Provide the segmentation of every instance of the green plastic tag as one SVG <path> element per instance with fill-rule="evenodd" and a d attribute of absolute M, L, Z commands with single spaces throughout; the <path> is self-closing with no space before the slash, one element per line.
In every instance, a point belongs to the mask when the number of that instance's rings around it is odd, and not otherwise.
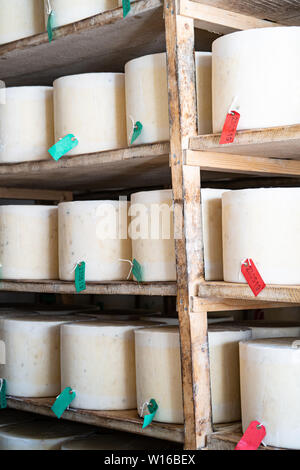
<path fill-rule="evenodd" d="M 48 38 L 50 43 L 51 43 L 53 39 L 54 21 L 54 12 L 53 10 L 49 13 L 48 17 L 47 26 Z"/>
<path fill-rule="evenodd" d="M 143 124 L 142 126 L 141 122 L 137 121 L 134 126 L 134 129 L 131 141 L 131 146 L 140 135 L 143 129 Z"/>
<path fill-rule="evenodd" d="M 48 151 L 55 161 L 58 161 L 59 159 L 70 151 L 77 146 L 79 142 L 75 137 L 73 134 L 68 134 L 63 138 L 58 141 L 55 145 L 51 147 Z"/>
<path fill-rule="evenodd" d="M 63 390 L 63 391 L 57 398 L 51 409 L 58 419 L 60 419 L 63 414 L 69 406 L 76 396 L 76 393 L 72 391 L 73 390 L 69 387 L 68 387 Z"/>
<path fill-rule="evenodd" d="M 83 291 L 86 290 L 85 275 L 85 268 L 86 264 L 85 262 L 81 262 L 76 266 L 75 273 L 75 284 L 76 290 L 78 293 Z"/>
<path fill-rule="evenodd" d="M 0 379 L 0 409 L 4 409 L 7 408 L 6 393 L 6 380 L 4 379 Z"/>
<path fill-rule="evenodd" d="M 125 18 L 131 9 L 131 7 L 130 0 L 124 0 L 122 1 L 123 7 L 123 17 Z"/>
<path fill-rule="evenodd" d="M 149 404 L 148 405 L 148 409 L 150 413 L 150 414 L 144 416 L 144 421 L 142 429 L 143 429 L 150 425 L 152 422 L 158 409 L 158 406 L 155 400 L 153 399 L 151 399 Z"/>
<path fill-rule="evenodd" d="M 142 268 L 142 267 L 139 262 L 135 259 L 133 261 L 133 267 L 132 272 L 134 276 L 138 282 L 142 282 L 143 281 Z"/>

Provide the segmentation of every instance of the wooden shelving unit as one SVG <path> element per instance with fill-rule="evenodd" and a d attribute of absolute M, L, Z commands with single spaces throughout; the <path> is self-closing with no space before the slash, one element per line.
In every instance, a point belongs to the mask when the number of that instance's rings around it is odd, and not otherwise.
<path fill-rule="evenodd" d="M 234 448 L 241 435 L 240 424 L 212 426 L 209 357 L 207 334 L 207 312 L 256 308 L 269 308 L 300 304 L 300 286 L 267 286 L 256 299 L 247 285 L 221 282 L 205 282 L 201 220 L 201 184 L 206 181 L 228 181 L 240 174 L 253 176 L 300 177 L 300 125 L 239 132 L 233 145 L 219 146 L 219 135 L 197 136 L 197 122 L 194 49 L 209 50 L 212 42 L 218 35 L 250 28 L 276 26 L 281 24 L 300 25 L 300 6 L 298 0 L 261 1 L 257 0 L 139 0 L 133 2 L 130 14 L 124 19 L 120 8 L 59 28 L 55 34 L 55 39 L 50 45 L 45 33 L 0 47 L 0 77 L 8 86 L 29 85 L 50 85 L 57 77 L 78 73 L 104 71 L 122 71 L 127 60 L 146 55 L 167 50 L 170 124 L 170 142 L 63 158 L 58 162 L 51 161 L 31 162 L 12 165 L 0 165 L 0 196 L 60 200 L 71 200 L 74 192 L 87 193 L 98 190 L 116 190 L 172 186 L 175 201 L 180 210 L 175 216 L 175 224 L 180 224 L 184 235 L 181 240 L 176 240 L 177 283 L 137 283 L 133 282 L 89 283 L 84 294 L 145 295 L 176 296 L 180 327 L 185 426 L 154 423 L 145 430 L 143 434 L 184 444 L 185 449 Z M 98 412 L 70 409 L 64 415 L 64 419 L 72 420 L 135 433 L 141 433 L 141 422 L 135 410 L 120 412 Z M 75 294 L 74 283 L 58 281 L 11 281 L 1 280 L 0 291 Z M 8 402 L 9 407 L 51 416 L 52 399 L 22 399 L 9 397 Z"/>

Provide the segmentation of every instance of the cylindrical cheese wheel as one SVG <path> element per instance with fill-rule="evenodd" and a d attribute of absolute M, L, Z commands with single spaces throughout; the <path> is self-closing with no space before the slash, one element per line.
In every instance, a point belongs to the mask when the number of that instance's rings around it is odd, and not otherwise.
<path fill-rule="evenodd" d="M 172 190 L 161 190 L 136 193 L 131 196 L 131 204 L 130 213 L 132 217 L 130 228 L 130 232 L 132 239 L 132 244 L 133 258 L 136 259 L 142 268 L 142 280 L 147 282 L 156 281 L 172 281 L 176 280 L 176 269 L 173 212 Z"/>
<path fill-rule="evenodd" d="M 69 134 L 74 134 L 80 143 L 67 155 L 76 155 L 126 147 L 125 92 L 125 84 L 124 73 L 91 73 L 64 77 L 54 80 L 54 106 L 55 142 Z"/>
<path fill-rule="evenodd" d="M 137 403 L 138 413 L 142 416 L 148 413 L 147 404 L 152 398 L 158 403 L 158 409 L 153 421 L 173 423 L 183 423 L 183 405 L 179 332 L 177 326 L 165 326 L 135 330 L 135 337 L 136 375 L 137 397 Z"/>
<path fill-rule="evenodd" d="M 66 442 L 73 438 L 85 436 L 94 431 L 95 428 L 81 424 L 70 423 L 66 421 L 60 421 L 53 419 L 41 419 L 28 423 L 24 423 L 0 428 L 0 450 L 59 450 L 64 442 Z"/>
<path fill-rule="evenodd" d="M 118 7 L 118 0 L 50 0 L 50 4 L 51 8 L 54 13 L 54 27 L 58 27 L 72 23 L 98 14 L 104 11 L 113 9 Z M 47 26 L 49 9 L 49 0 L 44 0 L 45 6 L 45 20 Z"/>
<path fill-rule="evenodd" d="M 129 433 L 114 432 L 112 433 L 106 433 L 100 434 L 98 433 L 84 438 L 74 439 L 62 444 L 61 450 L 77 451 L 114 450 L 134 450 L 132 451 L 143 450 L 148 451 L 158 449 L 177 449 L 181 447 L 177 444 L 166 441 L 142 436 L 141 435 L 137 436 Z"/>
<path fill-rule="evenodd" d="M 43 0 L 0 0 L 0 45 L 40 33 L 45 30 L 44 23 Z"/>
<path fill-rule="evenodd" d="M 266 429 L 266 435 L 264 439 L 264 444 L 272 446 L 293 449 L 300 449 L 300 403 L 299 399 L 300 391 L 300 351 L 298 338 L 285 338 L 259 339 L 252 341 L 240 343 L 241 392 L 243 432 L 247 429 L 251 421 L 256 420 L 263 424 Z"/>
<path fill-rule="evenodd" d="M 131 241 L 128 237 L 128 203 L 123 201 L 82 201 L 78 202 L 64 203 L 59 204 L 59 263 L 60 279 L 72 281 L 75 277 L 75 266 L 83 260 L 86 264 L 85 276 L 86 281 L 103 281 L 126 280 L 130 272 L 130 263 L 125 260 L 131 261 Z"/>
<path fill-rule="evenodd" d="M 212 416 L 214 424 L 239 421 L 241 416 L 240 393 L 239 358 L 239 341 L 251 339 L 251 330 L 243 327 L 230 327 L 225 324 L 221 326 L 213 325 L 209 327 L 208 337 L 209 343 L 210 371 L 212 402 Z"/>
<path fill-rule="evenodd" d="M 57 396 L 60 392 L 60 326 L 69 321 L 82 320 L 86 317 L 75 316 L 59 317 L 59 319 L 43 317 L 38 315 L 30 315 L 28 314 L 22 317 L 8 318 L 2 319 L 0 331 L 0 339 L 4 341 L 6 353 L 6 362 L 3 368 L 3 377 L 7 382 L 7 394 L 10 395 L 24 397 L 50 397 Z"/>
<path fill-rule="evenodd" d="M 0 105 L 0 163 L 16 163 L 26 161 L 36 161 L 50 159 L 50 155 L 47 150 L 53 145 L 54 141 L 53 106 L 53 88 L 47 87 L 31 86 L 33 87 L 24 87 L 8 88 L 3 91 L 4 103 Z"/>
<path fill-rule="evenodd" d="M 266 284 L 300 284 L 300 248 L 298 235 L 300 230 L 300 188 L 270 188 L 266 189 L 251 189 L 226 192 L 222 197 L 223 225 L 223 250 L 224 280 L 228 282 L 246 282 L 241 270 L 242 263 L 248 258 L 252 259 L 261 276 Z"/>
<path fill-rule="evenodd" d="M 227 191 L 223 189 L 202 189 L 201 193 L 202 215 L 203 231 L 204 255 L 205 269 L 205 280 L 215 280 L 213 281 L 223 280 L 223 264 L 222 241 L 222 194 Z"/>
<path fill-rule="evenodd" d="M 169 131 L 168 96 L 166 53 L 145 56 L 135 59 L 127 63 L 125 67 L 126 85 L 126 102 L 128 143 L 130 143 L 134 123 L 138 121 L 143 125 L 143 130 L 139 137 L 135 140 L 134 145 L 150 143 L 169 140 L 170 136 Z M 211 53 L 207 52 L 195 52 L 198 107 L 198 134 L 205 134 L 211 133 L 212 125 L 211 84 Z"/>
<path fill-rule="evenodd" d="M 93 321 L 88 323 L 83 322 L 65 325 L 61 329 L 61 371 L 62 389 L 69 387 L 76 391 L 76 397 L 72 403 L 73 408 L 97 410 L 119 410 L 134 409 L 136 404 L 135 364 L 134 343 L 134 330 L 143 326 L 143 323 L 136 322 L 128 324 L 123 322 L 107 323 Z"/>
<path fill-rule="evenodd" d="M 58 246 L 57 211 L 57 207 L 53 206 L 20 206 L 8 205 L 0 207 L 0 253 L 1 275 L 3 279 L 31 279 L 35 280 L 58 279 Z"/>
<path fill-rule="evenodd" d="M 269 322 L 261 320 L 246 320 L 241 322 L 234 322 L 233 325 L 242 326 L 249 328 L 252 332 L 252 340 L 263 338 L 272 338 L 300 336 L 300 323 L 290 322 Z"/>
<path fill-rule="evenodd" d="M 300 62 L 300 27 L 260 28 L 225 35 L 215 41 L 212 48 L 213 54 L 213 126 L 214 132 L 221 132 L 227 115 L 234 101 L 234 107 L 241 115 L 238 129 L 262 128 L 292 124 L 298 124 L 300 120 L 300 97 L 298 92 L 299 86 Z"/>

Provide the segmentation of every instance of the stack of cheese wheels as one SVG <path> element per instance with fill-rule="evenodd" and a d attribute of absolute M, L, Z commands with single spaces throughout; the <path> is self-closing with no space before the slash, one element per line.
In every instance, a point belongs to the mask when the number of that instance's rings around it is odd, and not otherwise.
<path fill-rule="evenodd" d="M 202 216 L 204 252 L 205 274 L 205 280 L 223 280 L 223 264 L 222 241 L 222 195 L 227 191 L 223 189 L 202 189 L 201 192 Z"/>
<path fill-rule="evenodd" d="M 163 327 L 142 329 L 135 332 L 137 387 L 137 403 L 140 416 L 146 409 L 145 404 L 152 398 L 156 400 L 159 407 L 154 420 L 162 422 L 183 423 L 182 393 L 179 334 L 178 328 L 170 326 Z M 240 399 L 238 343 L 242 340 L 251 339 L 251 330 L 241 327 L 231 327 L 226 325 L 210 325 L 208 336 L 209 344 L 213 423 L 223 423 L 236 421 L 240 419 Z"/>
<path fill-rule="evenodd" d="M 71 404 L 73 408 L 96 410 L 115 410 L 132 409 L 136 407 L 135 359 L 134 346 L 134 330 L 149 325 L 145 322 L 115 322 L 107 323 L 96 321 L 64 324 L 61 329 L 61 377 L 62 389 L 69 387 L 76 391 L 76 397 Z"/>
<path fill-rule="evenodd" d="M 48 397 L 57 396 L 60 392 L 60 326 L 66 322 L 86 319 L 85 317 L 75 316 L 60 317 L 56 319 L 52 317 L 47 318 L 43 316 L 25 314 L 27 315 L 1 319 L 0 339 L 5 343 L 6 357 L 6 362 L 3 368 L 3 376 L 7 381 L 7 394 L 15 396 L 26 397 Z"/>
<path fill-rule="evenodd" d="M 110 450 L 135 450 L 144 450 L 146 451 L 158 449 L 180 449 L 179 445 L 177 444 L 157 439 L 141 436 L 135 436 L 128 433 L 114 432 L 112 433 L 106 433 L 100 434 L 98 433 L 84 438 L 68 441 L 61 446 L 61 450 L 77 451 Z"/>
<path fill-rule="evenodd" d="M 260 421 L 266 429 L 266 435 L 263 442 L 267 445 L 292 449 L 300 449 L 299 437 L 300 433 L 300 426 L 299 422 L 300 408 L 299 396 L 300 392 L 300 343 L 299 338 L 271 338 L 267 339 L 260 339 L 240 343 L 241 392 L 242 412 L 242 423 L 244 433 L 251 421 Z"/>
<path fill-rule="evenodd" d="M 132 260 L 131 249 L 131 241 L 128 237 L 128 203 L 123 201 L 82 201 L 59 204 L 59 266 L 60 280 L 74 280 L 76 265 L 84 261 L 86 265 L 85 275 L 86 281 L 103 281 L 126 280 L 130 272 L 130 263 L 125 260 Z"/>
<path fill-rule="evenodd" d="M 261 320 L 247 320 L 240 322 L 234 322 L 234 325 L 239 326 L 244 326 L 248 328 L 252 331 L 252 340 L 263 338 L 291 337 L 300 336 L 300 323 L 290 322 L 269 322 Z"/>
<path fill-rule="evenodd" d="M 221 132 L 225 121 L 226 115 L 234 102 L 235 109 L 240 112 L 241 116 L 238 129 L 262 128 L 292 124 L 298 124 L 300 120 L 300 104 L 299 85 L 300 63 L 300 27 L 259 28 L 226 35 L 216 40 L 212 46 L 213 56 L 213 132 Z"/>
<path fill-rule="evenodd" d="M 94 432 L 95 428 L 86 425 L 64 422 L 59 422 L 53 419 L 38 419 L 29 423 L 22 423 L 0 428 L 0 450 L 59 450 L 63 443 L 75 438 L 82 437 Z"/>
<path fill-rule="evenodd" d="M 174 234 L 172 190 L 159 190 L 157 191 L 152 191 L 136 193 L 131 196 L 131 204 L 130 213 L 132 217 L 130 228 L 130 233 L 132 240 L 132 244 L 133 258 L 136 259 L 142 268 L 142 280 L 146 282 L 157 281 L 172 281 L 176 280 L 176 270 L 175 249 Z"/>
<path fill-rule="evenodd" d="M 7 43 L 43 32 L 45 30 L 44 23 L 44 19 L 43 0 L 0 0 L 0 9 L 1 13 L 0 18 L 0 45 Z"/>
<path fill-rule="evenodd" d="M 53 206 L 43 206 L 7 205 L 0 207 L 0 255 L 1 273 L 3 279 L 30 279 L 37 280 L 58 279 L 58 238 L 57 215 L 57 207 Z"/>
<path fill-rule="evenodd" d="M 53 88 L 49 87 L 31 86 L 33 87 L 19 87 L 7 88 L 1 91 L 0 114 L 0 163 L 16 163 L 26 161 L 37 161 L 51 158 L 47 150 L 53 145 L 54 141 L 53 106 Z"/>
<path fill-rule="evenodd" d="M 250 189 L 225 192 L 222 198 L 223 224 L 223 252 L 224 280 L 228 282 L 247 282 L 241 272 L 241 265 L 247 259 L 252 259 L 263 279 L 266 284 L 300 284 L 300 248 L 298 236 L 300 228 L 300 188 L 269 188 L 267 189 Z"/>
<path fill-rule="evenodd" d="M 134 124 L 138 121 L 143 125 L 143 130 L 139 137 L 135 140 L 134 145 L 150 143 L 169 140 L 170 136 L 169 131 L 168 96 L 167 77 L 167 62 L 165 53 L 161 53 L 138 58 L 127 63 L 125 67 L 126 83 L 126 102 L 128 143 L 130 144 Z M 211 53 L 207 52 L 195 52 L 196 70 L 196 75 L 198 106 L 198 134 L 210 134 L 212 130 L 211 78 Z"/>
<path fill-rule="evenodd" d="M 7 409 L 2 409 L 0 415 L 0 428 L 21 423 L 29 422 L 33 421 L 37 419 L 37 415 L 16 410 L 5 408 Z"/>
<path fill-rule="evenodd" d="M 71 133 L 78 139 L 79 143 L 68 155 L 76 155 L 126 147 L 125 87 L 124 73 L 90 73 L 63 77 L 54 81 L 54 107 L 55 141 Z"/>
<path fill-rule="evenodd" d="M 59 26 L 70 24 L 79 20 L 93 16 L 107 10 L 111 10 L 119 6 L 118 0 L 51 0 L 50 3 L 51 9 L 54 13 L 54 27 L 61 27 Z M 47 26 L 49 10 L 49 0 L 44 0 L 45 4 L 45 20 Z"/>

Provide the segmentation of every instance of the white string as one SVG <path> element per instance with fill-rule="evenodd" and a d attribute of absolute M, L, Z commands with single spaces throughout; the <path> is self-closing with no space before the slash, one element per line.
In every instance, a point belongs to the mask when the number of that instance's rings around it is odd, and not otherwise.
<path fill-rule="evenodd" d="M 143 405 L 140 406 L 140 416 L 143 417 L 144 417 L 144 412 L 145 406 L 149 406 L 151 404 L 148 402 L 144 402 Z"/>
<path fill-rule="evenodd" d="M 238 96 L 235 96 L 228 111 L 228 114 L 230 114 L 234 111 L 239 109 L 239 106 L 236 106 L 236 104 L 238 100 Z"/>
<path fill-rule="evenodd" d="M 0 379 L 0 393 L 1 393 L 3 385 L 4 385 L 4 380 L 2 379 Z"/>
<path fill-rule="evenodd" d="M 69 272 L 69 274 L 71 274 L 76 270 L 77 266 L 81 264 L 83 261 L 81 261 L 85 258 L 83 257 L 82 256 L 81 260 L 76 263 L 72 270 L 72 271 Z"/>
<path fill-rule="evenodd" d="M 48 3 L 47 10 L 47 14 L 50 15 L 53 10 L 51 5 L 50 0 L 47 0 L 47 5 Z"/>
<path fill-rule="evenodd" d="M 129 117 L 132 123 L 132 129 L 129 136 L 129 144 L 131 144 L 131 142 L 135 128 L 135 121 L 131 115 L 129 115 Z"/>
<path fill-rule="evenodd" d="M 119 259 L 120 262 L 126 262 L 130 263 L 131 266 L 130 269 L 128 276 L 127 275 L 127 279 L 128 281 L 130 277 L 132 273 L 132 271 L 134 266 L 132 261 L 130 260 L 123 259 Z"/>

